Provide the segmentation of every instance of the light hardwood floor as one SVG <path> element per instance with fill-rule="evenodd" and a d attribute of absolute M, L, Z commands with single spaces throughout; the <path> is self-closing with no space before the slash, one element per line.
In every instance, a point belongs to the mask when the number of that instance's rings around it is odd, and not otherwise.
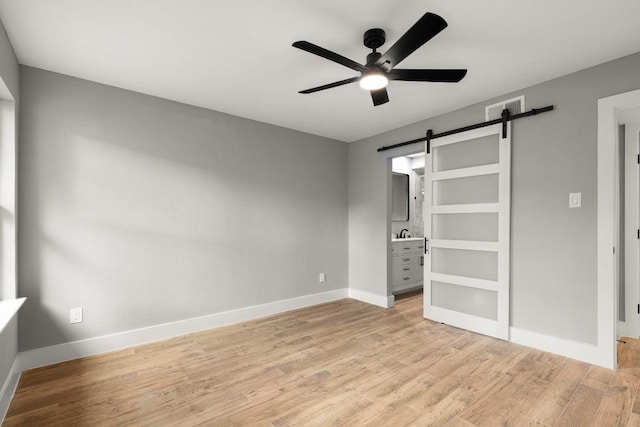
<path fill-rule="evenodd" d="M 414 294 L 397 300 L 395 308 L 387 310 L 347 299 L 240 324 L 24 372 L 3 425 L 27 425 L 95 426 L 100 425 L 199 425 L 232 426 L 339 425 L 496 426 L 500 425 L 615 426 L 640 425 L 640 402 L 637 397 L 640 380 L 640 363 L 613 371 L 424 320 L 422 316 L 422 294 Z"/>

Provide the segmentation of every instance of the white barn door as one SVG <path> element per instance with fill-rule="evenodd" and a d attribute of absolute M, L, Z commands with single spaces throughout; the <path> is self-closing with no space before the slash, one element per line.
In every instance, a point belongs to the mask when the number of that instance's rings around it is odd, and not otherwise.
<path fill-rule="evenodd" d="M 509 340 L 510 294 L 510 124 L 507 124 L 506 138 L 502 138 L 502 125 L 498 124 L 432 140 L 430 153 L 425 153 L 425 191 L 424 212 L 425 226 L 424 317 L 432 320 L 505 340 Z"/>

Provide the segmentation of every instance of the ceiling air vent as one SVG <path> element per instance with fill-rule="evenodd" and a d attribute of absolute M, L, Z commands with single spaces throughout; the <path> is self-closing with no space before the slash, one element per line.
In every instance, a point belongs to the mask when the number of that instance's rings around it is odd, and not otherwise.
<path fill-rule="evenodd" d="M 525 112 L 524 95 L 518 97 L 496 103 L 485 107 L 485 120 L 488 121 L 497 119 L 501 118 L 502 111 L 506 108 L 509 109 L 510 116 L 511 115 L 519 114 Z"/>

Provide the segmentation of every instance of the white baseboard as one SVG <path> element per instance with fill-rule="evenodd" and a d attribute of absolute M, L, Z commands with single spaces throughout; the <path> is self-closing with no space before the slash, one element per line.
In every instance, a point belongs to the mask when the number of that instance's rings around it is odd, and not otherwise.
<path fill-rule="evenodd" d="M 13 363 L 12 367 L 0 391 L 0 424 L 4 423 L 3 422 L 16 389 L 21 373 L 19 366 L 19 359 L 17 355 Z"/>
<path fill-rule="evenodd" d="M 394 306 L 395 298 L 393 295 L 389 296 L 382 296 L 359 290 L 355 289 L 348 289 L 348 294 L 349 298 L 355 299 L 363 302 L 385 308 L 390 308 Z"/>
<path fill-rule="evenodd" d="M 346 298 L 350 295 L 347 288 L 343 288 L 326 292 L 308 295 L 209 315 L 168 323 L 82 340 L 30 350 L 19 353 L 18 358 L 18 372 L 39 367 L 134 346 L 182 335 L 245 321 Z"/>
<path fill-rule="evenodd" d="M 601 346 L 560 338 L 512 327 L 510 329 L 510 341 L 514 343 L 567 357 L 611 369 L 616 369 L 609 362 L 610 358 L 607 355 L 607 351 Z"/>

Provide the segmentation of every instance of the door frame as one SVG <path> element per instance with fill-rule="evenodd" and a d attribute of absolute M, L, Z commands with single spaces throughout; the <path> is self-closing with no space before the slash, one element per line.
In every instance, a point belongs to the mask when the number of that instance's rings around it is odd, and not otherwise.
<path fill-rule="evenodd" d="M 615 287 L 618 293 L 616 298 L 617 308 L 624 307 L 625 319 L 619 321 L 620 313 L 618 313 L 616 332 L 617 337 L 624 336 L 636 338 L 640 337 L 640 315 L 635 307 L 640 300 L 640 269 L 639 259 L 640 241 L 636 236 L 636 230 L 640 229 L 639 214 L 640 166 L 637 161 L 637 156 L 640 151 L 640 108 L 622 109 L 618 119 L 618 129 L 625 132 L 624 138 L 619 134 L 617 160 L 616 165 L 617 169 L 616 176 L 621 183 L 616 183 L 616 194 L 624 194 L 623 198 L 616 199 L 615 204 L 617 211 L 616 217 L 619 221 L 616 230 L 617 235 L 616 254 L 616 278 Z M 621 296 L 624 295 L 624 306 L 620 305 Z M 621 239 L 623 235 L 620 230 L 621 226 L 625 236 Z M 624 285 L 621 287 L 621 279 Z"/>
<path fill-rule="evenodd" d="M 616 231 L 615 204 L 615 176 L 617 172 L 615 166 L 616 143 L 618 135 L 618 111 L 624 109 L 640 106 L 640 89 L 603 98 L 598 100 L 597 167 L 597 315 L 597 348 L 593 355 L 595 364 L 615 369 L 616 365 L 617 342 L 616 329 L 618 319 L 617 300 L 617 291 L 614 278 L 616 261 L 613 252 Z"/>

